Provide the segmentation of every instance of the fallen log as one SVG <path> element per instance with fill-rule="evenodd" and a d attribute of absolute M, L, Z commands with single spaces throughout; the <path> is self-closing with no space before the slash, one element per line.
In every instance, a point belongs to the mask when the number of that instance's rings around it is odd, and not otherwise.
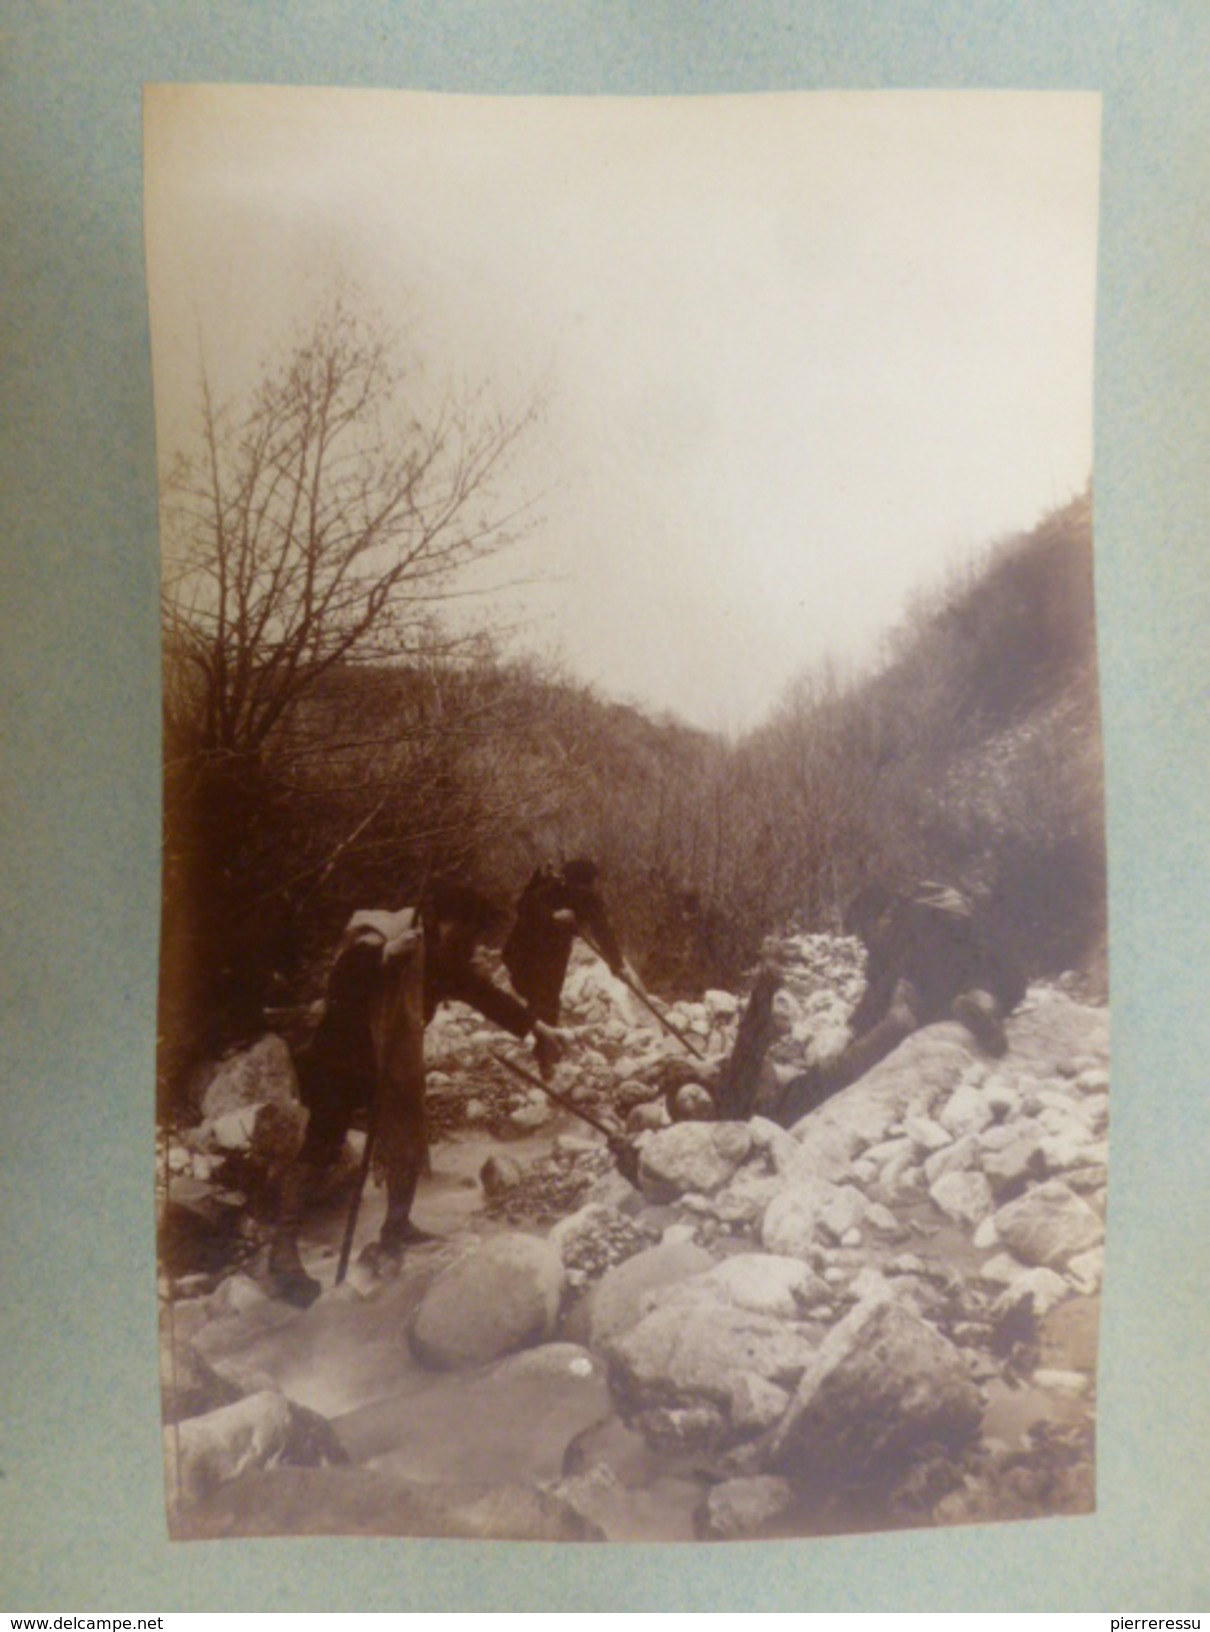
<path fill-rule="evenodd" d="M 719 1120 L 748 1120 L 755 1108 L 765 1056 L 775 1038 L 777 1029 L 773 1011 L 774 1000 L 782 982 L 782 972 L 778 963 L 768 960 L 761 965 L 739 1024 L 735 1044 L 714 1088 L 714 1097 Z"/>

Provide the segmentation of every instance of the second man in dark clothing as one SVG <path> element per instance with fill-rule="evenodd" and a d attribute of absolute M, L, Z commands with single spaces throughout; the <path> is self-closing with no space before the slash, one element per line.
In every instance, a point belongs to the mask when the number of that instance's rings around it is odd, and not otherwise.
<path fill-rule="evenodd" d="M 599 870 L 595 862 L 580 857 L 559 868 L 546 864 L 535 869 L 518 902 L 514 926 L 503 948 L 503 959 L 513 987 L 535 1017 L 550 1026 L 558 1026 L 563 987 L 576 934 L 580 934 L 616 976 L 624 974 L 625 960 L 597 885 Z"/>

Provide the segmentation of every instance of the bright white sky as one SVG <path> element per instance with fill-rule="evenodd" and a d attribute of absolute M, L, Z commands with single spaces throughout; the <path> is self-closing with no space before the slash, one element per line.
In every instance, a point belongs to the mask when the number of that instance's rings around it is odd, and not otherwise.
<path fill-rule="evenodd" d="M 759 723 L 794 677 L 826 658 L 863 661 L 917 590 L 972 550 L 1019 529 L 1082 489 L 1091 474 L 1099 98 L 1075 93 L 863 92 L 706 99 L 495 99 L 279 88 L 155 87 L 148 96 L 147 211 L 153 350 L 161 463 L 184 438 L 203 351 L 219 390 L 237 390 L 337 278 L 360 290 L 416 344 L 433 375 L 487 384 L 506 411 L 541 395 L 547 405 L 515 470 L 516 498 L 537 500 L 538 526 L 508 562 L 507 576 L 537 581 L 496 593 L 526 647 L 555 652 L 605 693 L 731 732 Z"/>

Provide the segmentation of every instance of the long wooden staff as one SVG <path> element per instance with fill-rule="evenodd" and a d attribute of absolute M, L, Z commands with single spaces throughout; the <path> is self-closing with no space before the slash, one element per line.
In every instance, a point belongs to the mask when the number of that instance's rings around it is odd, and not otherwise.
<path fill-rule="evenodd" d="M 684 1034 L 666 1018 L 642 988 L 624 972 L 611 971 L 648 1010 L 665 1030 L 671 1034 L 692 1056 L 699 1060 L 704 1060 L 705 1056 Z M 608 965 L 608 961 L 593 939 L 580 926 L 578 932 L 589 948 L 595 955 Z"/>
<path fill-rule="evenodd" d="M 537 1076 L 502 1053 L 492 1050 L 491 1057 L 523 1081 L 539 1090 L 551 1100 L 610 1139 L 617 1138 L 616 1130 L 611 1130 L 567 1097 L 550 1087 Z"/>
<path fill-rule="evenodd" d="M 346 1277 L 361 1203 L 370 1168 L 378 1118 L 378 1099 L 381 1085 L 376 1084 L 376 1091 L 367 1120 L 365 1143 L 345 1228 L 334 1284 L 340 1286 Z"/>

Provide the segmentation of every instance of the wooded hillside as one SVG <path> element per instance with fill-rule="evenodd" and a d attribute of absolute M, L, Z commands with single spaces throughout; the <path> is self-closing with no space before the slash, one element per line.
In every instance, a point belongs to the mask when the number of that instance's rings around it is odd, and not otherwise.
<path fill-rule="evenodd" d="M 765 935 L 786 926 L 836 927 L 843 902 L 866 880 L 942 876 L 976 893 L 1031 975 L 1080 967 L 1103 979 L 1105 912 L 1103 793 L 1093 619 L 1091 497 L 1086 494 L 920 597 L 887 641 L 881 664 L 854 679 L 810 667 L 760 727 L 735 743 L 610 700 L 535 664 L 505 659 L 489 639 L 446 645 L 437 626 L 404 659 L 333 663 L 251 756 L 214 751 L 190 731 L 169 639 L 167 695 L 179 705 L 166 726 L 164 984 L 161 1020 L 166 1072 L 261 1029 L 263 1004 L 296 1002 L 318 994 L 325 956 L 350 909 L 405 904 L 434 873 L 457 872 L 510 901 L 538 861 L 589 853 L 601 863 L 608 897 L 633 962 L 655 990 L 682 996 L 742 979 Z"/>

